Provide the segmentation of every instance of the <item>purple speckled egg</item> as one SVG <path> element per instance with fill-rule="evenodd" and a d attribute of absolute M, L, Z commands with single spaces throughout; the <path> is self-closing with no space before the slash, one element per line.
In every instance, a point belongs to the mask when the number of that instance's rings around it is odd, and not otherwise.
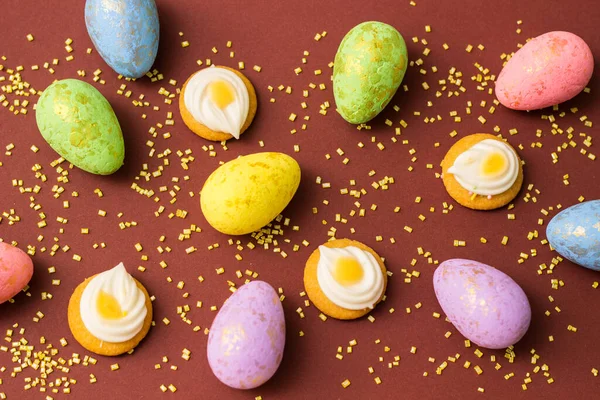
<path fill-rule="evenodd" d="M 531 309 L 527 297 L 522 289 L 514 280 L 504 273 L 488 265 L 475 261 L 463 259 L 450 259 L 440 264 L 434 274 L 433 282 L 436 296 L 443 310 L 447 317 L 462 335 L 479 346 L 492 349 L 501 349 L 515 344 L 524 336 L 530 324 L 531 316 Z"/>
<path fill-rule="evenodd" d="M 260 281 L 254 281 L 240 287 L 224 304 L 214 320 L 209 333 L 207 349 L 208 362 L 215 376 L 223 383 L 233 388 L 242 389 L 251 389 L 262 385 L 274 375 L 281 362 L 285 345 L 285 338 L 286 332 L 283 308 L 277 293 L 268 283 Z"/>

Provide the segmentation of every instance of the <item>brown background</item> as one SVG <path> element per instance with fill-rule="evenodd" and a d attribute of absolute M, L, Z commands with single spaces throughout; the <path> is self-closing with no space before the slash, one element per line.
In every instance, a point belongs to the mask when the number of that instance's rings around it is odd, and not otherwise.
<path fill-rule="evenodd" d="M 596 1 L 418 1 L 415 8 L 407 1 L 158 1 L 161 25 L 161 45 L 155 66 L 167 79 L 153 84 L 146 77 L 126 87 L 161 109 L 132 107 L 131 100 L 115 93 L 121 83 L 96 52 L 86 56 L 85 49 L 92 46 L 84 25 L 82 1 L 68 0 L 50 2 L 5 0 L 0 7 L 0 55 L 6 55 L 5 69 L 23 65 L 22 78 L 41 91 L 56 78 L 76 77 L 76 70 L 85 69 L 89 83 L 94 70 L 101 67 L 106 85 L 94 84 L 111 102 L 122 126 L 126 144 L 126 163 L 114 176 L 100 177 L 72 169 L 62 197 L 54 199 L 52 189 L 58 175 L 48 164 L 57 157 L 39 135 L 32 108 L 27 116 L 15 116 L 0 107 L 0 174 L 1 212 L 13 208 L 22 220 L 11 227 L 6 218 L 0 223 L 0 238 L 17 241 L 20 247 L 38 246 L 29 298 L 21 293 L 14 304 L 0 305 L 0 332 L 17 323 L 26 330 L 23 336 L 38 348 L 41 334 L 61 350 L 59 355 L 86 354 L 70 335 L 65 311 L 71 291 L 86 277 L 123 262 L 156 298 L 154 305 L 157 324 L 133 355 L 110 359 L 100 357 L 97 366 L 74 366 L 67 376 L 78 379 L 68 398 L 159 398 L 245 399 L 374 398 L 596 398 L 600 382 L 589 370 L 600 367 L 598 291 L 591 287 L 600 274 L 563 261 L 551 275 L 537 275 L 538 264 L 549 263 L 554 255 L 541 243 L 549 217 L 541 215 L 540 208 L 573 205 L 581 194 L 587 199 L 599 198 L 598 165 L 580 154 L 582 132 L 595 137 L 599 129 L 585 127 L 578 117 L 585 115 L 594 122 L 599 118 L 597 72 L 590 83 L 591 91 L 560 107 L 569 113 L 556 121 L 563 130 L 573 125 L 577 147 L 561 153 L 559 164 L 552 164 L 550 153 L 567 140 L 565 135 L 551 135 L 551 124 L 539 116 L 553 112 L 515 112 L 499 107 L 492 116 L 487 111 L 494 97 L 477 91 L 471 79 L 476 61 L 497 75 L 501 68 L 500 54 L 513 52 L 525 39 L 553 30 L 569 30 L 585 38 L 597 58 L 600 54 L 600 38 L 597 32 L 600 11 Z M 291 153 L 302 166 L 303 179 L 297 195 L 284 213 L 300 231 L 285 230 L 287 260 L 268 249 L 243 250 L 241 262 L 233 257 L 239 252 L 206 224 L 198 205 L 198 193 L 206 176 L 222 161 L 263 150 Z M 205 357 L 206 335 L 192 332 L 192 326 L 209 327 L 215 314 L 208 307 L 222 304 L 229 294 L 227 280 L 237 281 L 235 270 L 257 270 L 259 278 L 284 289 L 288 335 L 284 360 L 277 374 L 265 386 L 248 392 L 231 390 L 214 379 Z M 430 281 L 435 268 L 416 252 L 420 245 L 438 261 L 459 256 L 486 262 L 510 274 L 527 291 L 534 314 L 529 332 L 516 347 L 516 361 L 509 365 L 501 351 L 485 351 L 479 360 L 451 325 L 431 315 L 439 309 Z M 328 66 L 343 35 L 357 23 L 372 19 L 390 23 L 405 36 L 411 59 L 424 58 L 427 76 L 420 75 L 417 67 L 410 67 L 404 80 L 410 91 L 398 93 L 392 102 L 402 109 L 397 113 L 390 107 L 374 121 L 371 132 L 359 132 L 335 114 Z M 326 240 L 329 227 L 337 227 L 337 237 L 352 236 L 368 244 L 386 258 L 388 268 L 396 274 L 390 280 L 387 301 L 372 312 L 376 322 L 320 320 L 316 308 L 305 308 L 301 297 L 303 265 L 311 251 Z M 452 202 L 434 173 L 447 148 L 460 136 L 490 130 L 497 124 L 505 136 L 512 127 L 520 132 L 509 139 L 526 162 L 524 188 L 515 202 L 516 221 L 507 220 L 506 209 L 483 213 L 456 207 L 448 214 L 441 214 L 443 201 Z M 216 158 L 201 149 L 208 143 L 189 132 L 180 120 L 176 103 L 168 107 L 158 93 L 159 87 L 175 90 L 166 80 L 175 78 L 179 86 L 195 70 L 198 58 L 235 67 L 242 59 L 260 98 L 257 118 L 242 140 L 229 142 L 227 152 L 216 144 Z M 170 139 L 154 138 L 157 153 L 169 147 L 173 153 L 161 177 L 138 184 L 159 194 L 159 204 L 129 189 L 145 162 L 151 172 L 164 161 L 148 156 L 149 127 L 164 120 L 170 110 L 175 116 Z M 23 393 L 24 377 L 40 375 L 29 368 L 13 379 L 11 355 L 0 352 L 1 390 L 11 399 L 45 398 L 36 388 Z M 445 79 L 452 65 L 462 72 L 467 92 L 456 98 L 434 97 L 438 79 Z M 338 193 L 352 178 L 369 193 L 360 200 L 364 208 L 379 205 L 364 218 L 347 216 L 356 200 Z M 48 227 L 37 229 L 38 214 L 29 207 L 29 197 L 10 184 L 14 178 L 24 180 L 24 186 L 43 186 L 35 201 L 47 215 Z M 547 364 L 555 382 L 549 385 L 540 371 L 524 392 L 520 385 L 532 368 L 530 350 L 540 355 L 537 365 Z M 409 122 L 399 138 L 410 144 L 392 143 L 393 129 L 384 124 L 385 118 Z M 174 187 L 171 178 L 187 176 L 173 206 L 168 193 L 158 192 L 160 186 Z M 306 112 L 301 109 L 302 91 L 309 82 L 326 83 L 326 91 L 311 91 Z M 175 151 L 191 149 L 195 158 L 188 173 L 182 170 Z M 183 243 L 177 240 L 179 232 L 194 222 L 204 230 Z M 370 183 L 387 175 L 396 178 L 388 191 L 373 191 Z M 51 256 L 39 248 L 51 247 L 55 238 L 72 250 Z M 438 376 L 434 370 L 443 360 L 460 352 L 461 358 Z M 55 75 L 29 67 L 59 58 Z M 337 361 L 336 349 L 356 338 L 354 352 Z M 189 303 L 191 326 L 180 321 L 175 308 Z M 34 163 L 41 163 L 49 181 L 41 184 L 30 170 Z M 73 38 L 75 61 L 65 62 L 64 39 Z M 536 203 L 522 201 L 529 183 L 539 190 Z M 401 268 L 422 272 L 411 284 L 405 284 Z M 173 252 L 160 255 L 156 249 L 163 234 Z M 268 92 L 267 86 L 292 85 L 294 93 Z M 424 45 L 411 42 L 414 35 L 427 40 L 431 55 L 421 56 Z M 177 208 L 189 211 L 186 220 L 166 217 Z M 537 249 L 537 255 L 518 265 L 519 253 Z M 327 100 L 333 105 L 326 117 L 318 114 L 319 104 Z M 465 53 L 466 44 L 485 44 L 485 50 Z M 294 254 L 291 246 L 307 239 L 311 245 Z M 176 394 L 159 392 L 160 384 L 177 386 Z M 119 221 L 136 221 L 138 226 L 120 231 Z M 455 109 L 464 119 L 455 124 L 447 113 Z M 236 58 L 230 60 L 225 43 L 232 40 Z M 351 162 L 346 166 L 335 152 L 339 146 Z M 324 190 L 314 182 L 318 175 L 333 188 Z M 565 287 L 551 289 L 551 278 L 563 279 Z M 427 125 L 422 119 L 440 114 L 443 120 Z M 180 358 L 183 347 L 193 351 L 190 362 Z M 306 132 L 299 129 L 304 115 L 311 115 Z M 400 365 L 388 370 L 387 363 L 400 354 Z M 527 241 L 528 231 L 539 230 L 539 240 Z M 38 324 L 31 321 L 38 309 L 46 315 Z M 335 223 L 336 212 L 349 219 L 348 224 Z M 11 157 L 2 154 L 9 143 L 16 145 Z M 473 101 L 473 115 L 464 114 L 467 100 Z M 158 219 L 153 213 L 162 203 L 167 209 Z M 325 29 L 327 36 L 317 43 L 312 37 Z M 184 249 L 193 244 L 200 250 L 187 256 Z M 53 300 L 41 301 L 42 291 L 52 292 Z M 467 241 L 467 247 L 453 247 L 454 239 Z M 304 50 L 311 52 L 306 65 L 300 62 Z M 490 356 L 495 355 L 503 368 L 496 370 Z M 181 48 L 180 30 L 191 46 Z M 111 373 L 109 365 L 118 361 L 121 370 Z M 294 124 L 287 119 L 292 111 L 300 116 Z M 499 245 L 503 235 L 511 237 L 508 246 Z M 295 310 L 302 305 L 306 317 L 301 320 Z M 96 384 L 87 383 L 91 372 L 99 378 Z M 92 244 L 106 242 L 107 248 L 94 250 Z M 99 208 L 109 211 L 105 219 L 96 215 Z M 346 378 L 353 383 L 345 390 L 339 384 Z M 104 190 L 102 199 L 92 193 L 96 187 Z M 420 88 L 422 80 L 431 84 L 429 92 Z M 57 215 L 68 219 L 66 226 L 56 222 Z M 175 287 L 179 280 L 187 282 L 184 291 Z M 305 70 L 299 77 L 292 70 L 299 65 Z M 529 147 L 538 140 L 544 144 L 540 150 Z M 580 108 L 575 116 L 567 111 L 572 105 Z M 483 127 L 476 117 L 481 114 L 488 119 Z M 518 19 L 523 20 L 521 35 L 516 33 Z M 84 257 L 80 263 L 72 260 L 74 252 Z M 485 373 L 478 376 L 472 366 L 479 365 Z M 417 160 L 411 163 L 410 149 L 415 148 Z M 140 242 L 145 249 L 139 254 L 133 244 Z M 578 327 L 577 334 L 567 331 L 568 324 Z M 82 226 L 90 229 L 89 236 L 79 234 Z M 154 370 L 164 355 L 169 362 Z M 33 143 L 41 149 L 36 155 L 29 149 Z M 59 345 L 61 336 L 69 341 L 67 348 Z M 454 140 L 447 134 L 455 129 L 460 133 Z M 72 202 L 68 210 L 62 208 L 63 199 Z M 61 286 L 51 286 L 51 279 L 61 279 Z M 503 376 L 511 371 L 516 375 L 507 382 Z M 541 140 L 535 137 L 536 128 L 544 131 Z M 569 186 L 563 185 L 563 174 L 569 174 Z M 143 274 L 135 270 L 139 264 L 148 268 Z M 195 309 L 197 299 L 204 301 L 203 309 Z M 58 271 L 53 275 L 46 273 L 51 264 Z M 260 74 L 250 69 L 255 64 L 262 66 Z M 403 230 L 405 224 L 414 228 L 412 235 Z M 226 272 L 218 276 L 214 269 L 223 266 Z M 467 371 L 462 365 L 466 359 L 473 363 Z M 206 250 L 213 243 L 220 243 L 218 250 Z M 30 44 L 25 37 L 30 32 L 36 37 Z M 424 223 L 417 219 L 420 212 L 428 217 Z M 378 151 L 376 142 L 384 143 L 385 151 Z M 161 259 L 168 263 L 168 269 L 159 268 Z M 165 316 L 172 322 L 167 326 L 160 322 Z M 312 75 L 320 67 L 324 75 Z M 202 273 L 204 284 L 195 280 Z"/>

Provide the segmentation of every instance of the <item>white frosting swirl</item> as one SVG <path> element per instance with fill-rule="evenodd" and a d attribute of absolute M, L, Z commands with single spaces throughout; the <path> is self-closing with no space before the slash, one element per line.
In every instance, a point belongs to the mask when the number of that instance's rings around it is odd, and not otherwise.
<path fill-rule="evenodd" d="M 506 191 L 513 185 L 517 178 L 519 173 L 519 160 L 514 150 L 507 144 L 501 141 L 492 139 L 486 139 L 477 143 L 464 152 L 459 155 L 452 166 L 448 169 L 448 173 L 453 174 L 458 183 L 464 188 L 470 192 L 478 195 L 489 196 L 500 194 Z M 485 173 L 483 170 L 483 164 L 491 155 L 503 157 L 503 161 L 502 168 L 492 173 Z"/>
<path fill-rule="evenodd" d="M 218 68 L 213 65 L 194 74 L 187 83 L 184 95 L 184 102 L 186 107 L 194 118 L 199 122 L 214 131 L 231 134 L 234 138 L 239 139 L 242 128 L 247 118 L 249 110 L 249 96 L 248 91 L 244 83 L 240 77 L 232 71 L 222 68 Z M 223 109 L 219 107 L 212 101 L 209 89 L 209 84 L 219 80 L 228 83 L 234 91 L 235 96 L 234 100 Z"/>
<path fill-rule="evenodd" d="M 341 248 L 331 248 L 324 246 L 319 246 L 320 258 L 317 267 L 317 277 L 319 285 L 324 294 L 335 304 L 346 309 L 353 310 L 362 310 L 366 308 L 373 308 L 382 296 L 384 288 L 384 280 L 383 273 L 375 257 L 370 253 L 353 246 Z M 341 284 L 334 279 L 334 272 L 337 261 L 341 258 L 353 258 L 363 267 L 363 275 L 360 281 L 354 284 L 346 286 Z"/>
<path fill-rule="evenodd" d="M 80 312 L 84 325 L 91 334 L 102 341 L 120 343 L 131 339 L 141 331 L 147 312 L 145 295 L 125 268 L 122 262 L 119 265 L 92 278 L 83 291 L 80 303 Z M 99 314 L 98 301 L 101 291 L 117 300 L 124 316 L 116 319 L 108 319 Z"/>

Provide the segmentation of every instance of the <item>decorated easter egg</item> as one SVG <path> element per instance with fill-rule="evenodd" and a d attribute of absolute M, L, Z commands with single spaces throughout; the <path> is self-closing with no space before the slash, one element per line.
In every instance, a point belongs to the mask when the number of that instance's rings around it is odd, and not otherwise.
<path fill-rule="evenodd" d="M 551 246 L 561 255 L 575 263 L 593 270 L 600 271 L 600 200 L 594 200 L 577 204 L 566 209 L 554 216 L 548 225 L 546 230 L 547 238 Z"/>
<path fill-rule="evenodd" d="M 120 126 L 116 116 L 111 106 L 101 93 L 91 85 L 83 81 L 75 79 L 66 79 L 52 83 L 42 94 L 37 104 L 36 117 L 38 127 L 43 137 L 53 149 L 68 161 L 81 169 L 91 173 L 102 175 L 112 174 L 122 166 L 124 157 L 124 142 Z"/>
<path fill-rule="evenodd" d="M 283 211 L 294 195 L 299 185 L 301 172 L 298 163 L 291 157 L 282 153 L 266 152 L 243 156 L 228 162 L 219 167 L 208 177 L 201 191 L 201 209 L 210 226 L 223 233 L 233 235 L 241 235 L 253 232 L 268 224 Z"/>
<path fill-rule="evenodd" d="M 154 0 L 87 0 L 85 6 L 85 22 L 88 33 L 98 52 L 105 61 L 115 72 L 129 78 L 139 78 L 150 70 L 156 58 L 159 42 L 159 21 L 157 8 Z"/>
<path fill-rule="evenodd" d="M 4 303 L 15 296 L 26 287 L 33 275 L 33 264 L 31 259 L 25 252 L 18 248 L 0 241 L 0 304 Z"/>
<path fill-rule="evenodd" d="M 528 42 L 511 57 L 502 70 L 497 79 L 495 91 L 498 100 L 506 107 L 517 110 L 530 110 L 539 109 L 564 102 L 574 97 L 584 89 L 591 78 L 594 66 L 594 60 L 589 46 L 579 36 L 568 32 L 556 31 L 546 33 L 535 38 Z"/>
<path fill-rule="evenodd" d="M 253 281 L 242 286 L 226 301 L 212 323 L 209 334 L 207 348 L 207 354 L 210 367 L 217 378 L 226 385 L 239 389 L 251 389 L 262 385 L 274 375 L 282 360 L 285 343 L 286 328 L 283 309 L 278 294 L 267 282 Z"/>
<path fill-rule="evenodd" d="M 354 124 L 364 123 L 372 119 L 381 112 L 393 97 L 401 83 L 407 68 L 408 59 L 406 46 L 402 35 L 393 27 L 384 23 L 373 21 L 368 21 L 360 24 L 351 29 L 342 40 L 335 56 L 333 74 L 333 88 L 337 111 L 347 121 Z"/>
<path fill-rule="evenodd" d="M 531 318 L 531 309 L 527 298 L 523 290 L 514 280 L 504 273 L 488 265 L 475 261 L 463 259 L 450 259 L 440 264 L 434 274 L 433 282 L 436 296 L 444 312 L 449 320 L 461 334 L 478 346 L 494 349 L 501 349 L 513 345 L 521 339 L 527 331 Z"/>

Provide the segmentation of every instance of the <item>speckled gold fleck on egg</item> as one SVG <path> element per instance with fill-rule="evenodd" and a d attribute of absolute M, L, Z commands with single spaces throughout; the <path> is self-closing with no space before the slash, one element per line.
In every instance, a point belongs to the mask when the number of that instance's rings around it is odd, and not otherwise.
<path fill-rule="evenodd" d="M 79 168 L 91 173 L 102 175 L 112 174 L 120 168 L 124 159 L 124 142 L 120 126 L 112 107 L 103 95 L 91 85 L 83 81 L 75 79 L 66 79 L 52 83 L 44 92 L 37 103 L 36 118 L 38 127 L 43 137 L 54 150 L 67 160 Z"/>
<path fill-rule="evenodd" d="M 259 281 L 253 281 L 239 288 L 225 303 L 217 315 L 210 329 L 207 348 L 208 362 L 215 376 L 222 382 L 231 387 L 239 389 L 250 389 L 260 386 L 272 377 L 277 370 L 281 362 L 285 345 L 285 322 L 283 308 L 275 289 L 265 282 Z"/>
<path fill-rule="evenodd" d="M 372 119 L 384 109 L 396 92 L 401 83 L 406 71 L 408 59 L 406 46 L 402 35 L 393 27 L 384 23 L 373 21 L 369 21 L 360 24 L 351 29 L 342 40 L 335 57 L 333 76 L 333 86 L 336 105 L 338 111 L 345 120 L 354 124 L 364 123 Z"/>

